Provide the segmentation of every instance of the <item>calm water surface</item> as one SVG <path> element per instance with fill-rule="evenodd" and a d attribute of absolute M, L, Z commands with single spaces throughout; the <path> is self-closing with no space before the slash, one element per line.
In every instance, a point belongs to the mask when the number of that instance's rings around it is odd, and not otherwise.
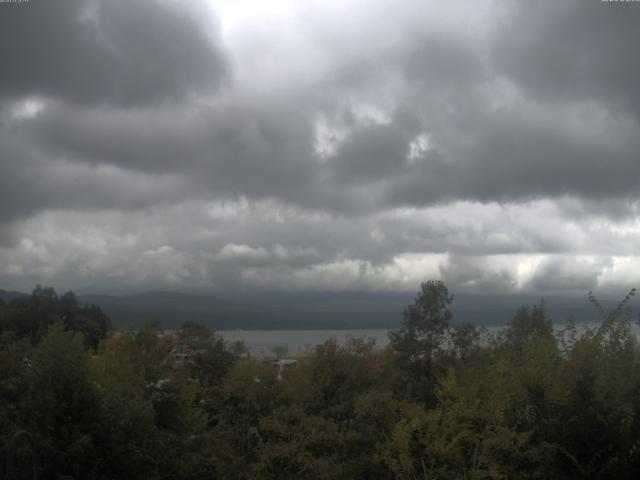
<path fill-rule="evenodd" d="M 376 347 L 383 348 L 388 344 L 388 329 L 364 329 L 360 330 L 238 330 L 218 331 L 230 343 L 241 339 L 250 350 L 252 355 L 261 356 L 272 356 L 275 349 L 285 348 L 290 356 L 295 356 L 300 352 L 314 347 L 331 338 L 335 338 L 339 342 L 343 344 L 348 337 L 368 337 L 376 339 Z"/>
<path fill-rule="evenodd" d="M 331 338 L 336 339 L 339 343 L 343 343 L 350 337 L 367 337 L 375 339 L 377 348 L 383 348 L 389 344 L 388 329 L 359 329 L 355 330 L 224 330 L 218 332 L 229 342 L 242 340 L 254 356 L 272 356 L 276 350 L 285 350 L 288 356 L 295 356 L 307 349 L 311 349 Z M 640 327 L 633 323 L 632 330 L 640 340 Z M 497 332 L 504 328 L 500 326 L 487 327 L 488 332 Z M 579 324 L 577 328 L 596 327 L 595 323 Z M 565 324 L 555 324 L 554 328 L 559 329 L 563 328 Z"/>

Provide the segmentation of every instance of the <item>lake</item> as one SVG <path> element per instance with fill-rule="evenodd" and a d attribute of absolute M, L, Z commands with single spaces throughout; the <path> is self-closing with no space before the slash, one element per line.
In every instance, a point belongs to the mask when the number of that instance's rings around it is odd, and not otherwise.
<path fill-rule="evenodd" d="M 300 352 L 320 344 L 331 338 L 335 338 L 338 342 L 342 343 L 349 337 L 368 337 L 376 339 L 376 347 L 383 348 L 388 344 L 388 329 L 363 329 L 361 330 L 234 330 L 218 331 L 227 342 L 242 340 L 249 349 L 252 355 L 261 357 L 273 355 L 276 348 L 285 348 L 288 352 L 288 356 L 295 356 Z"/>
<path fill-rule="evenodd" d="M 389 329 L 355 329 L 353 330 L 226 330 L 218 331 L 228 343 L 239 340 L 243 341 L 250 351 L 252 356 L 262 357 L 273 356 L 276 349 L 286 349 L 286 356 L 295 356 L 307 349 L 323 343 L 330 338 L 335 338 L 340 344 L 350 337 L 369 337 L 375 339 L 377 348 L 385 348 L 389 342 L 388 335 Z M 632 323 L 632 330 L 640 340 L 640 326 Z M 489 332 L 496 332 L 504 328 L 503 326 L 486 327 Z M 578 324 L 578 328 L 595 327 L 595 323 Z M 555 324 L 554 329 L 559 330 L 566 324 Z"/>

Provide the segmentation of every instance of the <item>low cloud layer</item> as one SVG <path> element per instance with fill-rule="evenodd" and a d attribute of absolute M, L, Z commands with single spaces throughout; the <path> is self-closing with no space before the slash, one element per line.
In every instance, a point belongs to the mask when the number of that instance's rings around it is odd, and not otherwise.
<path fill-rule="evenodd" d="M 268 7 L 230 1 L 181 3 L 170 0 L 113 1 L 83 0 L 32 0 L 25 4 L 0 4 L 0 51 L 4 60 L 0 84 L 0 288 L 30 288 L 36 281 L 69 288 L 162 288 L 225 291 L 240 289 L 413 290 L 426 278 L 443 278 L 455 290 L 481 292 L 560 292 L 626 288 L 639 280 L 635 247 L 640 239 L 637 169 L 640 146 L 640 93 L 635 84 L 640 68 L 633 46 L 639 41 L 640 4 L 590 1 L 494 2 L 300 2 L 280 0 Z"/>

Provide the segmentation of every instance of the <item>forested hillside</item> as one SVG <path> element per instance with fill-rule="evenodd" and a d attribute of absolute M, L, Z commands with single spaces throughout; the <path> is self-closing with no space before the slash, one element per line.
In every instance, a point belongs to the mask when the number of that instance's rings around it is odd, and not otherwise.
<path fill-rule="evenodd" d="M 137 330 L 109 330 L 109 322 L 98 307 L 78 307 L 73 294 L 58 295 L 51 289 L 38 287 L 31 296 L 0 303 L 0 450 L 4 459 L 13 435 L 22 429 L 31 433 L 38 452 L 40 478 L 117 479 L 395 479 L 632 478 L 640 474 L 640 348 L 630 330 L 629 294 L 613 312 L 607 312 L 593 296 L 589 297 L 602 322 L 595 330 L 580 330 L 570 318 L 561 333 L 555 334 L 543 304 L 521 307 L 501 334 L 491 335 L 469 323 L 451 328 L 453 299 L 442 282 L 432 281 L 422 284 L 415 301 L 404 310 L 402 327 L 390 333 L 390 347 L 381 351 L 367 338 L 353 339 L 343 345 L 331 340 L 298 358 L 295 366 L 278 370 L 273 363 L 247 357 L 240 345 L 227 345 L 214 332 L 194 322 L 185 322 L 174 337 L 162 335 L 149 324 Z M 10 450 L 15 474 L 30 478 L 32 465 L 29 450 L 20 442 Z"/>

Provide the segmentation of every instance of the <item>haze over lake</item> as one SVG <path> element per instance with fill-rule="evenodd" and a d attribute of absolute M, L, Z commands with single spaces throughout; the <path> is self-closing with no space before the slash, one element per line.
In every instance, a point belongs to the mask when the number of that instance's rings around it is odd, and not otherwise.
<path fill-rule="evenodd" d="M 218 332 L 228 342 L 243 341 L 252 355 L 260 357 L 274 355 L 274 350 L 286 347 L 289 356 L 295 356 L 332 338 L 343 344 L 349 337 L 356 338 L 368 337 L 375 340 L 377 348 L 383 349 L 389 344 L 388 329 L 355 329 L 351 330 L 223 330 Z M 600 324 L 593 322 L 577 324 L 578 332 L 588 328 L 595 328 Z M 487 333 L 497 333 L 505 327 L 490 326 L 486 327 Z M 631 330 L 640 340 L 640 326 L 632 323 Z M 567 325 L 564 323 L 555 323 L 554 327 L 557 333 Z"/>

